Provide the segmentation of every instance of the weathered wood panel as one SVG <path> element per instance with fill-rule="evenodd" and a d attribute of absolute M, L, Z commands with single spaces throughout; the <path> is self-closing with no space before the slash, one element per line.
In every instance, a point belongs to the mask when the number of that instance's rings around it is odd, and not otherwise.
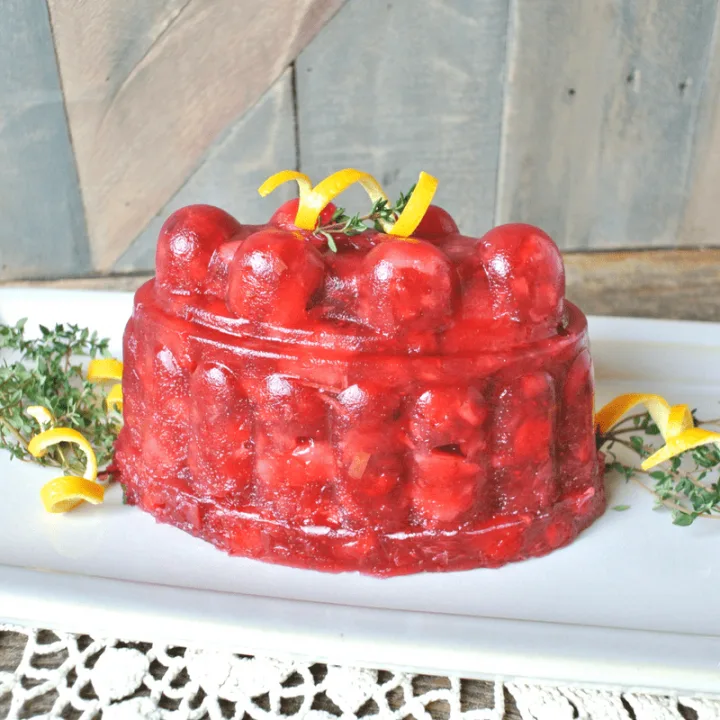
<path fill-rule="evenodd" d="M 53 47 L 47 8 L 43 0 L 4 0 L 0 23 L 0 278 L 82 274 L 89 269 L 89 255 L 82 206 Z"/>
<path fill-rule="evenodd" d="M 297 65 L 300 165 L 316 182 L 338 168 L 354 166 L 374 174 L 392 197 L 415 182 L 420 169 L 432 173 L 441 180 L 437 201 L 449 209 L 465 232 L 478 232 L 490 228 L 493 219 L 503 91 L 508 2 L 493 0 L 450 0 L 419 3 L 415 0 L 366 0 L 346 3 L 333 20 L 298 57 Z"/>
<path fill-rule="evenodd" d="M 720 249 L 670 250 L 589 252 L 571 252 L 564 255 L 567 277 L 567 296 L 588 314 L 685 319 L 720 322 Z M 121 290 L 133 291 L 152 276 L 148 273 L 42 282 L 10 283 L 16 285 L 67 288 Z"/>
<path fill-rule="evenodd" d="M 720 250 L 707 249 L 703 250 L 672 250 L 588 252 L 566 253 L 567 297 L 591 314 L 720 321 Z"/>
<path fill-rule="evenodd" d="M 680 244 L 694 246 L 715 245 L 720 247 L 720 204 L 719 200 L 720 177 L 720 12 L 716 13 L 712 52 L 707 73 L 703 83 L 702 91 L 693 146 L 693 157 L 687 185 L 687 200 L 678 239 Z"/>
<path fill-rule="evenodd" d="M 599 248 L 617 246 L 674 246 L 685 203 L 686 183 L 698 101 L 703 85 L 716 10 L 716 0 L 685 2 L 674 0 L 515 0 L 511 26 L 497 219 L 528 221 L 546 228 L 564 248 Z"/>
<path fill-rule="evenodd" d="M 259 99 L 343 0 L 217 0 L 211 3 L 182 0 L 48 0 L 83 194 L 94 263 L 97 269 L 108 270 L 192 173 L 215 138 Z"/>
<path fill-rule="evenodd" d="M 295 187 L 290 185 L 283 186 L 265 199 L 257 194 L 257 187 L 271 174 L 282 168 L 294 168 L 296 156 L 292 90 L 292 73 L 289 68 L 251 110 L 225 132 L 207 152 L 199 167 L 178 192 L 158 213 L 116 264 L 115 269 L 121 271 L 154 270 L 156 240 L 162 224 L 169 214 L 185 205 L 199 203 L 213 204 L 227 210 L 242 222 L 253 223 L 266 222 L 274 210 L 283 201 L 295 195 Z"/>

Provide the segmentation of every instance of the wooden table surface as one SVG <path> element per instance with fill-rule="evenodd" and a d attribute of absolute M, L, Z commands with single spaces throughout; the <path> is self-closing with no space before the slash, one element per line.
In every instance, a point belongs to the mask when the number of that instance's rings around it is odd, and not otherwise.
<path fill-rule="evenodd" d="M 720 249 L 700 250 L 659 250 L 595 253 L 570 253 L 565 255 L 567 275 L 567 296 L 589 314 L 618 315 L 712 321 L 720 321 Z M 5 283 L 11 286 L 122 290 L 134 290 L 150 276 L 141 274 L 102 277 Z M 14 669 L 19 661 L 24 643 L 21 637 L 0 633 L 0 669 Z M 468 702 L 480 700 L 493 691 L 489 684 L 471 680 L 463 685 Z M 49 707 L 50 698 L 39 698 L 33 706 L 32 713 L 45 712 Z M 513 720 L 520 717 L 512 700 L 508 695 L 508 719 Z M 425 678 L 420 682 L 442 685 L 445 681 L 441 678 Z M 0 718 L 6 714 L 9 701 L 0 699 Z M 448 715 L 442 707 L 435 713 L 438 718 Z"/>

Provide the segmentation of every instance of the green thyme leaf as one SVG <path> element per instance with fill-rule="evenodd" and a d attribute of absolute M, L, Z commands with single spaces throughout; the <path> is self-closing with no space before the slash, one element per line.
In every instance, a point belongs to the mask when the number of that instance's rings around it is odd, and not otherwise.
<path fill-rule="evenodd" d="M 606 464 L 606 470 L 617 472 L 628 481 L 633 480 L 655 496 L 654 510 L 670 510 L 673 524 L 683 527 L 692 524 L 696 518 L 720 517 L 720 453 L 716 446 L 703 446 L 686 451 L 647 473 L 639 468 L 641 461 L 663 445 L 664 441 L 648 412 L 623 419 L 598 439 L 609 460 Z M 618 461 L 614 449 L 620 445 L 637 455 L 637 465 L 633 466 Z"/>
<path fill-rule="evenodd" d="M 673 524 L 682 527 L 691 525 L 695 521 L 696 515 L 692 513 L 679 512 L 675 511 L 677 512 L 673 512 L 672 519 Z"/>
<path fill-rule="evenodd" d="M 318 234 L 322 235 L 325 239 L 331 252 L 336 253 L 337 251 L 337 247 L 335 241 L 333 237 L 330 233 L 323 231 L 318 231 Z"/>
<path fill-rule="evenodd" d="M 636 469 L 632 467 L 619 462 L 620 461 L 614 461 L 607 467 L 612 470 L 618 473 L 625 477 L 626 481 L 630 479 L 635 473 Z"/>
<path fill-rule="evenodd" d="M 639 436 L 632 436 L 629 438 L 632 446 L 635 451 L 643 457 L 647 454 L 645 451 L 643 438 Z"/>
<path fill-rule="evenodd" d="M 95 449 L 100 467 L 104 467 L 111 463 L 119 424 L 117 418 L 108 415 L 105 410 L 103 388 L 86 380 L 81 358 L 94 357 L 107 354 L 109 341 L 73 324 L 58 324 L 52 328 L 40 326 L 40 338 L 25 338 L 25 320 L 10 326 L 0 324 L 0 448 L 10 451 L 11 458 L 46 465 L 56 466 L 75 474 L 83 474 L 84 460 L 73 446 L 61 445 L 53 447 L 43 458 L 33 458 L 26 448 L 30 439 L 42 429 L 26 412 L 29 405 L 43 405 L 55 416 L 57 426 L 71 427 L 82 433 Z"/>
<path fill-rule="evenodd" d="M 338 207 L 333 214 L 330 224 L 318 225 L 314 233 L 324 238 L 328 243 L 329 249 L 333 252 L 337 252 L 337 247 L 332 235 L 337 234 L 352 236 L 360 234 L 372 227 L 379 232 L 384 232 L 383 223 L 394 223 L 405 208 L 415 188 L 414 184 L 406 194 L 401 192 L 397 201 L 391 205 L 387 200 L 382 198 L 374 202 L 370 212 L 365 215 L 356 214 L 348 217 L 345 208 Z"/>

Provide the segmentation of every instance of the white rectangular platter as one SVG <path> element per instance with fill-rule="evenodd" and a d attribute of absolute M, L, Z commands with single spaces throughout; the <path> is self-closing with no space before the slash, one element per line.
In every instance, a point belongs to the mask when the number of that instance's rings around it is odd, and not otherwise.
<path fill-rule="evenodd" d="M 305 657 L 309 659 L 467 677 L 521 677 L 551 681 L 720 693 L 720 522 L 699 521 L 689 528 L 674 527 L 666 513 L 652 511 L 652 499 L 636 486 L 608 477 L 609 505 L 629 504 L 628 512 L 609 511 L 569 547 L 545 557 L 496 569 L 378 579 L 352 574 L 329 575 L 229 557 L 172 527 L 157 525 L 150 516 L 122 504 L 118 487 L 113 488 L 105 506 L 82 508 L 64 517 L 44 513 L 37 492 L 53 471 L 22 465 L 0 452 L 0 620 L 92 634 L 230 649 L 247 653 Z M 706 418 L 720 416 L 720 324 L 592 317 L 590 327 L 600 404 L 623 391 L 659 392 L 673 402 L 687 402 Z M 30 326 L 73 321 L 112 337 L 112 352 L 119 354 L 121 333 L 133 303 L 129 293 L 0 289 L 0 322 L 11 323 L 28 316 Z"/>

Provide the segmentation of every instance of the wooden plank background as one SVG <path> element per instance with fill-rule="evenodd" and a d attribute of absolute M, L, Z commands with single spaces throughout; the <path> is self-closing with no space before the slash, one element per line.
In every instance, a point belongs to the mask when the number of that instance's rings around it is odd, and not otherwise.
<path fill-rule="evenodd" d="M 0 281 L 151 271 L 156 233 L 166 215 L 184 203 L 211 202 L 226 208 L 247 223 L 263 219 L 290 189 L 261 201 L 254 188 L 268 174 L 285 167 L 304 169 L 316 180 L 342 166 L 356 166 L 374 173 L 392 195 L 410 186 L 422 168 L 440 177 L 439 201 L 455 214 L 464 232 L 481 233 L 499 221 L 520 220 L 544 226 L 566 251 L 720 246 L 716 192 L 720 178 L 720 72 L 718 0 L 581 0 L 267 0 L 216 0 L 5 0 L 0 25 Z"/>
<path fill-rule="evenodd" d="M 49 0 L 57 51 L 86 212 L 94 266 L 106 271 L 193 173 L 211 144 L 261 97 L 338 5 L 340 0 L 215 0 L 211 3 L 186 0 Z"/>
<path fill-rule="evenodd" d="M 321 178 L 342 167 L 358 167 L 374 174 L 392 197 L 414 184 L 421 169 L 441 178 L 437 201 L 449 209 L 466 233 L 481 233 L 493 226 L 503 95 L 508 3 L 495 0 L 458 0 L 420 3 L 416 0 L 349 0 L 333 20 L 301 54 L 297 63 L 297 87 L 300 167 L 313 178 Z"/>
<path fill-rule="evenodd" d="M 296 158 L 295 129 L 293 119 L 292 70 L 288 68 L 253 108 L 235 123 L 210 147 L 199 166 L 171 200 L 162 207 L 128 249 L 115 264 L 115 270 L 126 272 L 154 266 L 156 240 L 162 224 L 170 213 L 188 204 L 205 203 L 219 206 L 248 223 L 260 223 L 267 220 L 279 203 L 290 198 L 294 193 L 292 185 L 285 185 L 266 198 L 261 198 L 256 190 L 268 175 L 268 167 L 282 168 L 295 166 Z"/>
<path fill-rule="evenodd" d="M 3 0 L 0 18 L 0 280 L 15 277 L 35 277 L 85 274 L 91 270 L 89 249 L 77 176 L 64 109 L 47 8 L 43 0 Z"/>
<path fill-rule="evenodd" d="M 508 54 L 508 78 L 500 166 L 498 221 L 517 219 L 540 225 L 564 247 L 575 249 L 633 246 L 672 246 L 678 243 L 678 230 L 686 197 L 687 178 L 698 105 L 704 89 L 717 0 L 694 0 L 688 3 L 675 0 L 581 0 L 515 0 Z"/>

